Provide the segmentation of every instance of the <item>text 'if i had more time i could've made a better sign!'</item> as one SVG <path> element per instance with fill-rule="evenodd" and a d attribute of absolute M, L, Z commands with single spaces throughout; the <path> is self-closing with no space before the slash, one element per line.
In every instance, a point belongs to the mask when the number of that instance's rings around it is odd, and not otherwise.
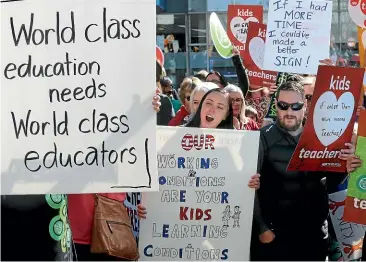
<path fill-rule="evenodd" d="M 331 28 L 332 10 L 332 2 L 316 0 L 315 1 L 301 0 L 271 0 L 269 6 L 264 64 L 264 69 L 281 72 L 286 72 L 306 74 L 316 74 L 319 61 L 329 57 L 330 32 Z"/>
<path fill-rule="evenodd" d="M 2 143 L 1 170 L 2 194 L 78 193 L 157 190 L 157 182 L 155 132 L 144 132 L 144 130 L 155 130 L 156 118 L 150 102 L 155 92 L 153 85 L 155 74 L 153 65 L 155 61 L 155 26 L 155 2 L 151 0 L 140 1 L 118 0 L 105 1 L 89 0 L 64 1 L 29 0 L 23 1 L 1 3 L 2 10 L 1 27 L 2 45 L 1 52 L 2 58 L 1 99 L 2 105 L 1 118 L 2 130 L 1 135 Z"/>

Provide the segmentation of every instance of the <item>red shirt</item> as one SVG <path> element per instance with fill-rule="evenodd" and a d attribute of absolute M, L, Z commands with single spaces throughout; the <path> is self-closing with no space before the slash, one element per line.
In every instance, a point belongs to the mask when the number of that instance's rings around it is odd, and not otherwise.
<path fill-rule="evenodd" d="M 94 211 L 94 194 L 68 194 L 68 212 L 73 239 L 75 243 L 82 244 L 91 244 L 93 223 Z M 100 193 L 99 195 L 105 196 L 109 198 L 123 202 L 126 197 L 126 193 Z"/>
<path fill-rule="evenodd" d="M 180 126 L 182 123 L 185 117 L 189 115 L 189 113 L 186 109 L 185 106 L 182 105 L 181 107 L 176 114 L 170 121 L 168 125 L 171 126 Z"/>
<path fill-rule="evenodd" d="M 246 124 L 242 124 L 241 122 L 241 129 L 244 130 L 250 130 L 254 131 L 255 130 L 259 130 L 259 128 L 256 122 L 249 118 L 247 118 L 247 122 Z"/>

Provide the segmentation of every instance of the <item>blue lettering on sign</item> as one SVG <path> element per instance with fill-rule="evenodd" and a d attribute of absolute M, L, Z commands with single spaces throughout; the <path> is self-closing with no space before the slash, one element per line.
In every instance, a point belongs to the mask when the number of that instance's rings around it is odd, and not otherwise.
<path fill-rule="evenodd" d="M 201 169 L 209 169 L 210 164 L 210 160 L 208 157 L 206 161 L 204 158 L 201 158 Z"/>
<path fill-rule="evenodd" d="M 186 190 L 181 190 L 180 193 L 180 202 L 185 202 L 185 198 L 186 196 L 185 193 L 186 195 Z"/>
<path fill-rule="evenodd" d="M 170 236 L 168 235 L 169 229 L 169 225 L 168 224 L 164 224 L 163 227 L 163 232 L 162 236 L 163 238 L 167 238 Z"/>
<path fill-rule="evenodd" d="M 152 253 L 147 253 L 148 249 L 152 249 L 154 247 L 151 245 L 149 245 L 145 247 L 144 250 L 144 255 L 147 257 L 152 257 Z"/>
<path fill-rule="evenodd" d="M 185 158 L 183 157 L 178 157 L 178 168 L 185 168 L 184 162 L 185 164 Z"/>
<path fill-rule="evenodd" d="M 159 184 L 161 185 L 165 185 L 166 183 L 166 178 L 163 176 L 162 175 L 159 179 Z"/>
<path fill-rule="evenodd" d="M 228 254 L 228 249 L 224 249 L 223 251 L 222 249 L 222 253 L 221 260 L 227 260 L 228 259 L 228 255 L 227 252 Z"/>
<path fill-rule="evenodd" d="M 228 203 L 228 199 L 227 199 L 229 195 L 228 192 L 222 192 L 221 203 L 223 204 L 224 203 Z"/>
<path fill-rule="evenodd" d="M 207 232 L 207 225 L 204 225 L 203 236 L 205 239 Z"/>

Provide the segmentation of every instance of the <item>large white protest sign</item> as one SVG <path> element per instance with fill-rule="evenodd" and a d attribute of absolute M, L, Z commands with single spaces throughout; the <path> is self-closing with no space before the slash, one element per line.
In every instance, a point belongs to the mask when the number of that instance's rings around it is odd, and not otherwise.
<path fill-rule="evenodd" d="M 257 163 L 257 152 L 259 141 L 259 132 L 247 131 L 235 131 L 189 128 L 179 128 L 159 127 L 157 133 L 158 160 L 160 192 L 149 193 L 143 194 L 142 203 L 147 209 L 147 220 L 141 220 L 139 245 L 140 251 L 140 260 L 230 260 L 248 260 L 252 225 L 254 190 L 248 187 L 249 178 L 256 173 Z"/>
<path fill-rule="evenodd" d="M 1 73 L 1 183 L 2 194 L 88 193 L 93 192 L 147 191 L 158 189 L 156 161 L 156 135 L 155 131 L 156 117 L 150 102 L 155 92 L 155 0 L 111 0 L 107 1 L 87 0 L 26 0 L 28 1 L 1 2 Z"/>
<path fill-rule="evenodd" d="M 329 57 L 329 50 L 332 14 L 332 1 L 315 1 L 301 0 L 297 1 L 279 0 L 271 0 L 269 7 L 266 38 L 266 42 L 264 64 L 264 69 L 274 71 L 298 73 L 307 73 L 316 74 L 320 59 L 321 60 Z"/>
<path fill-rule="evenodd" d="M 347 194 L 347 190 L 343 190 L 329 195 L 329 199 L 330 213 L 331 219 L 338 242 L 340 246 L 344 261 L 356 261 L 361 258 L 364 239 L 363 238 L 365 234 L 366 225 L 362 225 L 348 222 L 343 220 L 344 208 Z"/>

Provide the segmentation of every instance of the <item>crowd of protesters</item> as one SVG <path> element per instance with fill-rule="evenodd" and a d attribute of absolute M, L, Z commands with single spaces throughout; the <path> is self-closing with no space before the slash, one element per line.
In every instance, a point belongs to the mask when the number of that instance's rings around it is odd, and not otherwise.
<path fill-rule="evenodd" d="M 156 62 L 156 96 L 152 98 L 152 110 L 157 111 L 157 125 L 199 128 L 214 128 L 260 132 L 260 142 L 259 149 L 252 149 L 254 154 L 258 154 L 258 170 L 247 183 L 256 192 L 251 246 L 251 260 L 272 261 L 325 261 L 329 254 L 329 216 L 328 195 L 336 190 L 338 185 L 345 182 L 350 173 L 363 164 L 355 154 L 355 138 L 344 145 L 339 158 L 347 163 L 347 173 L 287 171 L 286 169 L 302 133 L 315 86 L 316 76 L 290 74 L 285 82 L 279 86 L 263 87 L 251 86 L 238 51 L 234 48 L 232 60 L 238 77 L 237 85 L 228 82 L 223 75 L 216 71 L 209 72 L 203 71 L 185 78 L 177 89 L 173 87 L 171 79 L 165 75 L 162 65 Z M 103 254 L 95 254 L 90 251 L 92 236 L 94 205 L 94 194 L 79 194 L 77 195 L 48 195 L 2 196 L 1 209 L 1 254 L 2 260 L 16 260 L 20 261 L 43 260 L 117 261 L 121 259 Z M 68 229 L 65 239 L 58 239 L 57 234 L 52 235 L 49 221 L 61 214 Z M 275 95 L 277 119 L 266 119 L 271 99 Z M 123 202 L 126 196 L 124 192 L 101 195 Z M 138 214 L 141 219 L 148 217 L 149 208 L 138 205 Z M 332 66 L 331 59 L 326 59 L 321 62 Z M 359 105 L 359 110 L 364 110 L 363 105 Z M 366 259 L 364 251 L 362 260 Z"/>

